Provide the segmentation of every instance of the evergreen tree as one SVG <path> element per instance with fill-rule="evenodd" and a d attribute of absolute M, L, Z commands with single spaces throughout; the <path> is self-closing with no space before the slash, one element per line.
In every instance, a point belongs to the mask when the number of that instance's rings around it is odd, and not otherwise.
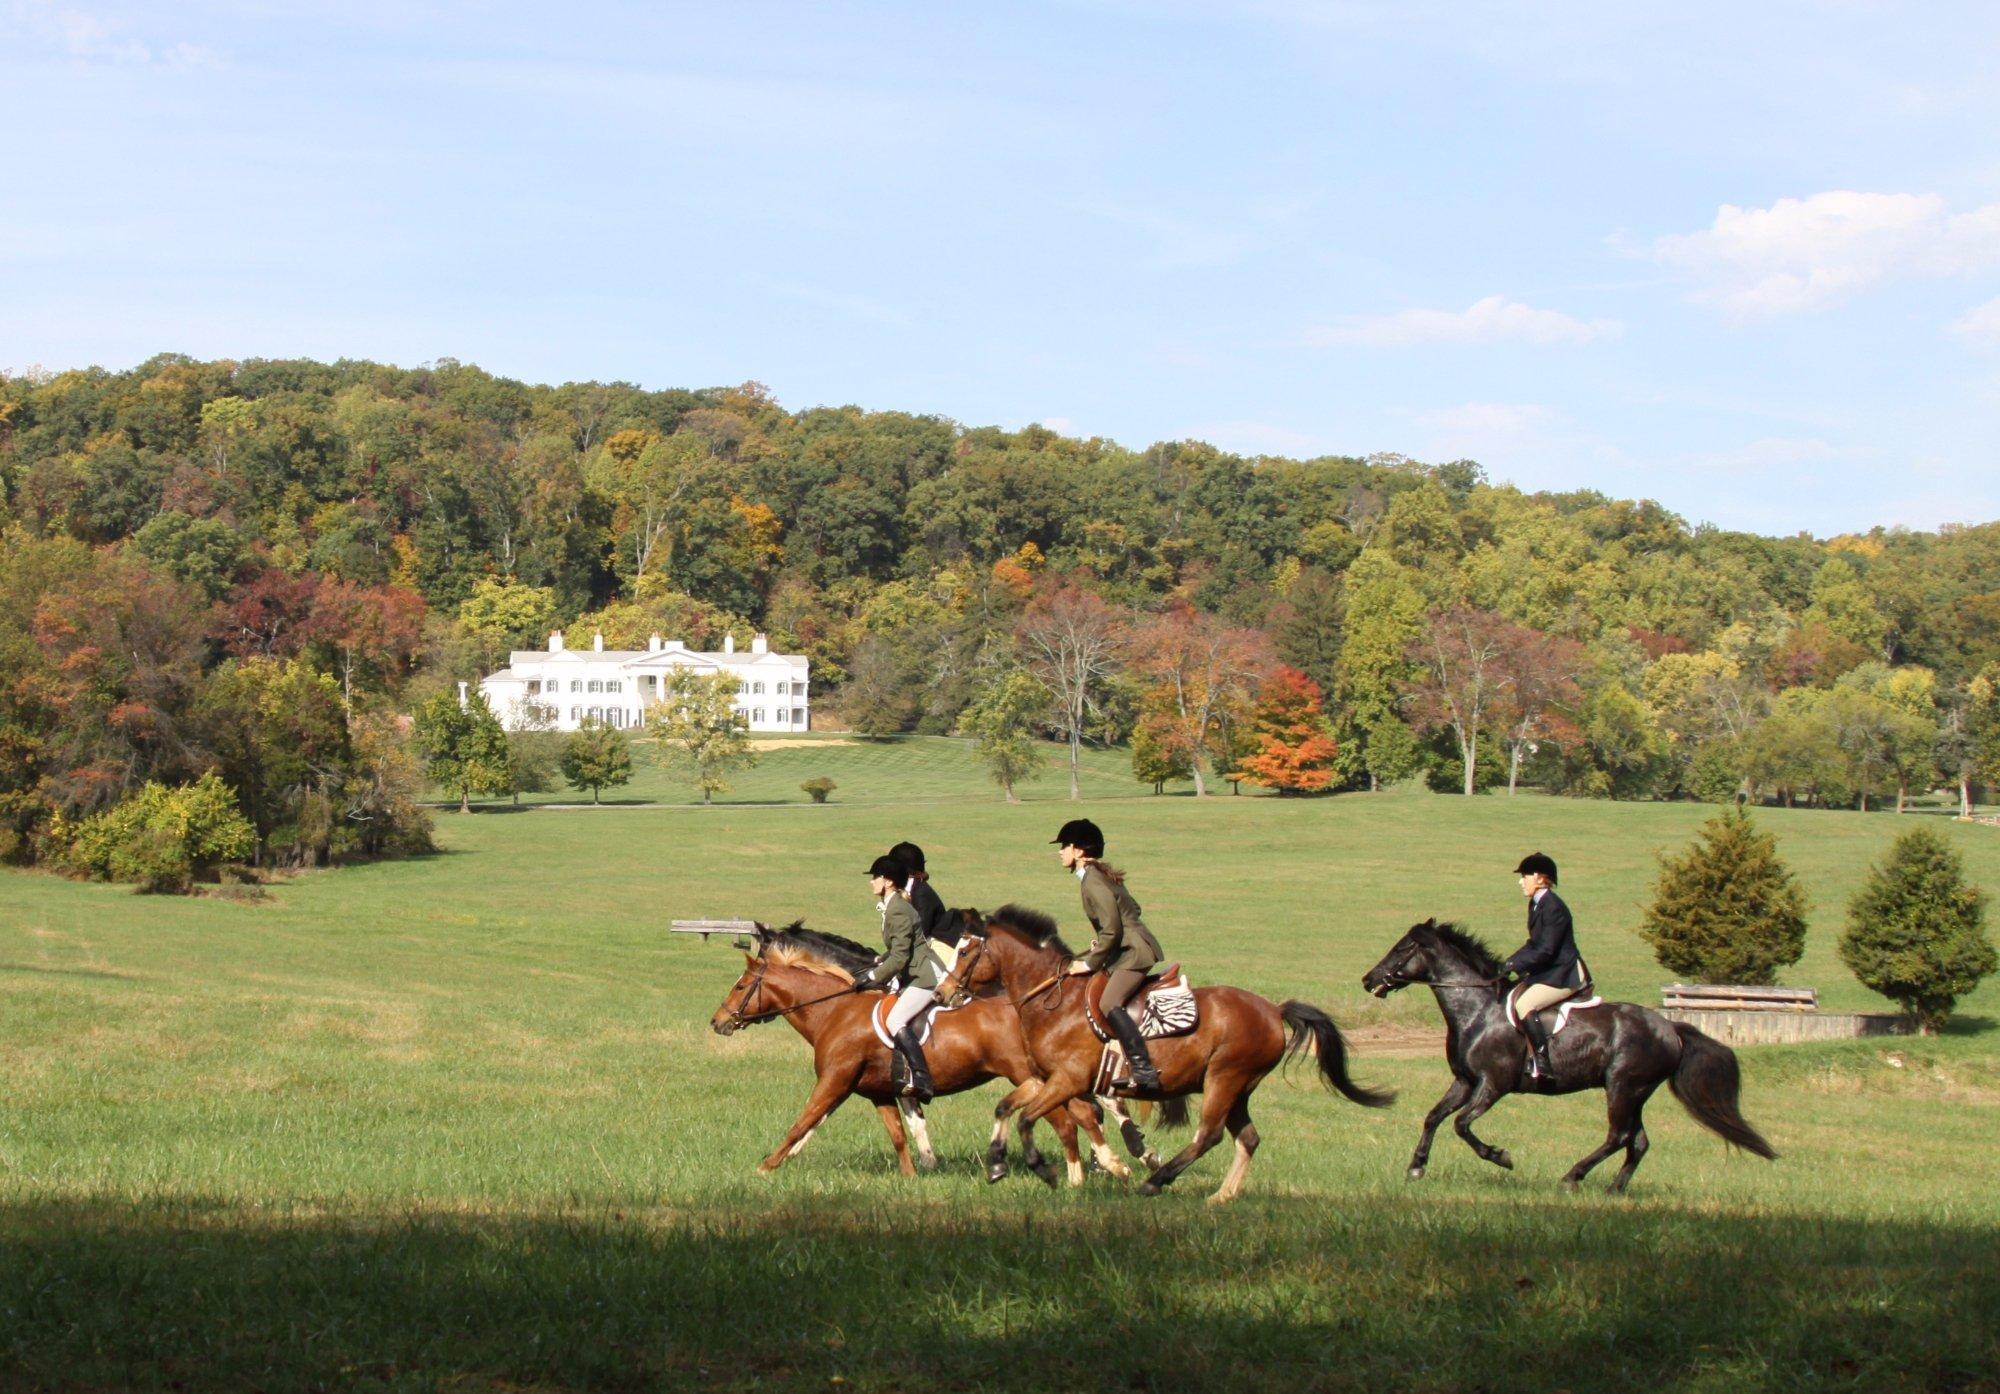
<path fill-rule="evenodd" d="M 629 744 L 622 731 L 595 720 L 588 720 L 566 740 L 560 762 L 564 779 L 574 788 L 591 790 L 594 804 L 601 802 L 599 795 L 602 788 L 622 786 L 630 781 L 633 769 Z"/>
<path fill-rule="evenodd" d="M 1001 787 L 1007 802 L 1018 802 L 1014 784 L 1039 777 L 1047 762 L 1031 728 L 1035 720 L 1048 712 L 1053 698 L 1046 687 L 1029 671 L 1016 668 L 989 685 L 985 693 L 961 714 L 960 729 L 974 738 L 974 754 Z"/>
<path fill-rule="evenodd" d="M 1335 777 L 1338 748 L 1322 708 L 1320 686 L 1304 673 L 1290 667 L 1278 669 L 1262 689 L 1252 720 L 1257 751 L 1239 764 L 1248 779 L 1284 794 L 1315 792 L 1327 788 Z"/>
<path fill-rule="evenodd" d="M 511 768 L 506 735 L 483 696 L 475 693 L 463 704 L 450 692 L 440 693 L 422 705 L 415 715 L 412 735 L 430 781 L 459 795 L 461 812 L 468 812 L 471 793 L 503 794 L 511 788 Z"/>
<path fill-rule="evenodd" d="M 1672 972 L 1705 983 L 1771 984 L 1778 968 L 1797 962 L 1804 951 L 1806 896 L 1776 853 L 1774 838 L 1760 831 L 1739 807 L 1719 813 L 1702 826 L 1695 841 L 1677 856 L 1662 856 L 1653 902 L 1646 911 L 1641 936 L 1653 947 L 1660 963 Z"/>
<path fill-rule="evenodd" d="M 1840 942 L 1841 958 L 1865 986 L 1897 1002 L 1929 1035 L 1947 1019 L 1956 1001 L 1996 969 L 1996 949 L 1983 931 L 1985 894 L 1964 880 L 1961 857 L 1937 831 L 1919 825 L 1896 840 L 1885 862 L 1876 867 L 1849 905 L 1847 928 Z"/>

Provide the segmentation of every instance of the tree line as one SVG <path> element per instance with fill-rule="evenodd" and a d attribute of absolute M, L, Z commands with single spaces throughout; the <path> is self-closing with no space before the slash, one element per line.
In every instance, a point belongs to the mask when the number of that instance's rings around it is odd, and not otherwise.
<path fill-rule="evenodd" d="M 1966 803 L 2000 774 L 2000 525 L 1779 539 L 1691 524 L 1652 502 L 1494 486 L 1471 461 L 1426 464 L 1398 456 L 1244 457 L 1189 440 L 1146 447 L 847 407 L 784 411 L 760 385 L 652 392 L 624 383 L 521 384 L 448 359 L 416 370 L 358 361 L 202 361 L 166 354 L 124 373 L 95 369 L 0 376 L 0 839 L 8 856 L 30 857 L 57 825 L 219 769 L 257 830 L 256 860 L 306 860 L 384 852 L 420 817 L 391 750 L 417 706 L 561 627 L 635 648 L 654 630 L 705 647 L 759 630 L 813 661 L 820 702 L 863 731 L 973 734 L 1003 785 L 1037 772 L 1018 760 L 1024 735 L 1131 744 L 1138 779 L 1213 778 L 1296 765 L 1310 788 L 1361 788 L 1417 777 L 1457 791 L 1528 784 L 1571 795 L 1860 805 L 1949 784 Z M 242 731 L 307 723 L 251 741 Z"/>

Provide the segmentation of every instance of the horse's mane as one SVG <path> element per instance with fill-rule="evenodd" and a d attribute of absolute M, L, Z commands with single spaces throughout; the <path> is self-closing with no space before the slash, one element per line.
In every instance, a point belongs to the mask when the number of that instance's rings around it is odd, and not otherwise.
<path fill-rule="evenodd" d="M 797 966 L 824 972 L 851 982 L 855 976 L 873 965 L 877 956 L 860 943 L 834 934 L 806 928 L 801 920 L 779 929 L 764 931 L 759 937 L 763 954 L 773 962 L 788 966 Z"/>
<path fill-rule="evenodd" d="M 1497 977 L 1505 965 L 1483 939 L 1451 922 L 1430 921 L 1413 928 L 1420 932 L 1428 932 L 1466 959 L 1474 970 L 1482 976 L 1490 978 Z"/>
<path fill-rule="evenodd" d="M 1045 913 L 1026 907 L 1010 903 L 993 912 L 987 919 L 989 925 L 1009 929 L 1027 938 L 1039 948 L 1057 950 L 1067 957 L 1074 957 L 1074 952 L 1061 940 L 1055 919 Z"/>

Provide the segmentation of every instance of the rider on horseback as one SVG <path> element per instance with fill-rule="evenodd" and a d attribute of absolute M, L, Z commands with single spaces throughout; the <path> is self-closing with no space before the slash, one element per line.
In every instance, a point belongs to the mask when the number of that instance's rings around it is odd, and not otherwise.
<path fill-rule="evenodd" d="M 1113 1082 L 1115 1088 L 1161 1089 L 1161 1082 L 1140 1029 L 1125 1005 L 1145 983 L 1148 971 L 1164 957 L 1159 944 L 1140 918 L 1140 907 L 1126 887 L 1124 874 L 1102 863 L 1105 836 L 1091 820 L 1081 819 L 1066 821 L 1054 839 L 1063 866 L 1080 880 L 1083 910 L 1097 932 L 1085 955 L 1068 966 L 1071 974 L 1110 970 L 1098 1007 L 1124 1047 L 1131 1077 Z"/>
<path fill-rule="evenodd" d="M 957 943 L 958 933 L 948 922 L 948 912 L 940 896 L 931 885 L 922 848 L 912 842 L 904 841 L 894 845 L 888 854 L 903 861 L 910 874 L 902 892 L 917 911 L 923 932 L 928 938 L 949 944 Z"/>
<path fill-rule="evenodd" d="M 1576 947 L 1570 911 L 1554 890 L 1558 877 L 1556 862 L 1539 851 L 1524 858 L 1517 868 L 1522 892 L 1529 900 L 1528 941 L 1506 961 L 1505 968 L 1520 979 L 1511 992 L 1515 1020 L 1532 1045 L 1531 1072 L 1538 1078 L 1553 1075 L 1548 1032 L 1539 1013 L 1568 999 L 1589 987 L 1589 973 Z"/>
<path fill-rule="evenodd" d="M 904 982 L 885 1024 L 907 1069 L 907 1080 L 900 1092 L 926 1103 L 933 1097 L 932 1081 L 914 1023 L 933 1002 L 946 966 L 937 949 L 937 942 L 924 935 L 917 910 L 903 892 L 912 877 L 907 864 L 898 857 L 887 855 L 876 858 L 869 868 L 872 892 L 877 896 L 882 917 L 885 950 L 872 967 L 855 982 L 856 990 L 882 989 L 899 976 Z"/>

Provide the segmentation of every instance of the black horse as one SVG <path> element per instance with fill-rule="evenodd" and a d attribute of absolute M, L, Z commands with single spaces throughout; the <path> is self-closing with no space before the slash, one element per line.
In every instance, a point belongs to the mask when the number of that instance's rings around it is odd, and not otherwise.
<path fill-rule="evenodd" d="M 1407 1173 L 1412 1180 L 1424 1175 L 1435 1131 L 1453 1113 L 1455 1130 L 1481 1159 L 1512 1170 L 1510 1154 L 1483 1143 L 1470 1129 L 1501 1097 L 1512 1092 L 1569 1093 L 1602 1087 L 1607 1093 L 1609 1129 L 1605 1143 L 1579 1160 L 1562 1179 L 1571 1188 L 1620 1147 L 1627 1156 L 1609 1189 L 1622 1192 L 1649 1147 L 1641 1116 L 1645 1103 L 1663 1081 L 1699 1123 L 1733 1144 L 1771 1160 L 1776 1152 L 1738 1112 L 1739 1071 L 1734 1052 L 1700 1031 L 1633 1003 L 1612 1003 L 1581 1010 L 1549 1044 L 1554 1073 L 1544 1080 L 1530 1077 L 1528 1043 L 1506 1018 L 1502 963 L 1480 939 L 1451 925 L 1429 921 L 1412 927 L 1362 980 L 1365 989 L 1381 998 L 1411 983 L 1431 986 L 1447 1023 L 1446 1054 L 1454 1075 L 1451 1086 L 1427 1116 Z"/>

